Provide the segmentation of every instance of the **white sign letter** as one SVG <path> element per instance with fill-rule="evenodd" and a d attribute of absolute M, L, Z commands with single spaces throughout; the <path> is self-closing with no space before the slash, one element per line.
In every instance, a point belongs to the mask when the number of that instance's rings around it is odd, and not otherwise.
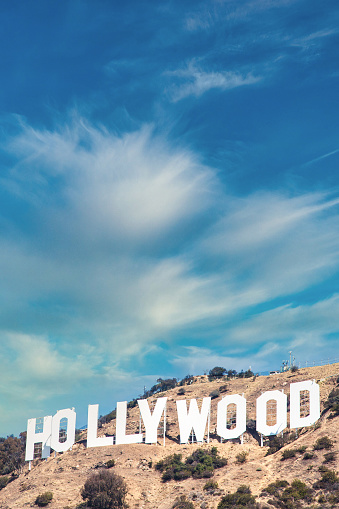
<path fill-rule="evenodd" d="M 87 447 L 93 447 L 108 446 L 113 445 L 113 437 L 97 437 L 97 426 L 98 422 L 99 404 L 93 405 L 88 405 L 88 418 L 87 441 Z"/>
<path fill-rule="evenodd" d="M 307 381 L 298 382 L 290 384 L 290 428 L 298 428 L 314 424 L 320 418 L 320 394 L 319 385 L 314 381 L 309 380 Z M 300 391 L 309 391 L 309 415 L 302 417 L 300 415 Z"/>
<path fill-rule="evenodd" d="M 51 447 L 57 452 L 62 452 L 68 450 L 74 444 L 75 438 L 76 414 L 74 410 L 70 409 L 59 410 L 53 417 L 52 420 L 52 426 Z M 61 419 L 67 419 L 67 428 L 66 432 L 67 438 L 65 442 L 60 442 L 60 438 L 59 434 L 60 428 L 60 423 Z"/>
<path fill-rule="evenodd" d="M 122 402 L 118 402 L 116 412 L 116 444 L 123 444 L 142 443 L 143 436 L 141 433 L 129 435 L 126 435 L 126 428 L 127 406 L 127 402 L 126 401 Z"/>
<path fill-rule="evenodd" d="M 256 428 L 258 432 L 266 436 L 275 435 L 281 432 L 286 428 L 287 424 L 287 395 L 277 390 L 274 391 L 268 391 L 264 393 L 257 399 L 256 406 Z M 273 425 L 267 425 L 267 402 L 271 400 L 276 401 L 276 423 Z"/>
<path fill-rule="evenodd" d="M 233 439 L 238 437 L 246 431 L 246 399 L 239 395 L 230 395 L 225 397 L 220 401 L 218 402 L 217 411 L 217 434 L 225 439 Z M 233 429 L 227 429 L 227 407 L 231 404 L 236 404 L 236 427 Z"/>
<path fill-rule="evenodd" d="M 42 432 L 36 434 L 36 419 L 34 418 L 28 420 L 27 429 L 26 449 L 25 460 L 30 461 L 34 459 L 34 444 L 42 442 L 42 458 L 48 458 L 50 454 L 50 444 L 52 425 L 52 416 L 44 416 L 43 428 Z"/>
<path fill-rule="evenodd" d="M 138 404 L 145 427 L 146 431 L 145 443 L 157 443 L 157 431 L 160 420 L 166 406 L 167 397 L 162 397 L 157 399 L 155 407 L 151 415 L 147 399 L 138 400 Z"/>
<path fill-rule="evenodd" d="M 210 412 L 211 397 L 204 397 L 200 413 L 199 411 L 196 399 L 192 399 L 190 402 L 189 411 L 187 415 L 187 405 L 186 400 L 182 400 L 176 401 L 181 443 L 187 443 L 192 429 L 193 429 L 196 436 L 197 442 L 202 442 L 205 434 L 206 422 Z"/>

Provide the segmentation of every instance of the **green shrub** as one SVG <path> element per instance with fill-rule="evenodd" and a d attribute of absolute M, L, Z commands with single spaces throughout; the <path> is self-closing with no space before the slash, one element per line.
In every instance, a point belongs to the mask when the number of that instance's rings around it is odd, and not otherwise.
<path fill-rule="evenodd" d="M 211 449 L 204 449 L 200 448 L 195 450 L 186 460 L 186 464 L 190 466 L 192 473 L 193 478 L 207 478 L 212 476 L 214 472 L 214 469 L 221 468 L 227 464 L 227 459 L 219 457 L 218 451 L 216 447 L 212 447 Z"/>
<path fill-rule="evenodd" d="M 19 491 L 22 492 L 26 491 L 31 489 L 32 487 L 28 482 L 24 482 L 20 484 Z"/>
<path fill-rule="evenodd" d="M 328 472 L 329 470 L 329 468 L 323 465 L 320 465 L 318 469 L 320 473 L 321 472 Z"/>
<path fill-rule="evenodd" d="M 184 387 L 180 387 L 177 393 L 179 395 L 183 395 L 187 392 L 186 391 Z"/>
<path fill-rule="evenodd" d="M 314 449 L 316 450 L 329 449 L 333 447 L 333 442 L 328 436 L 324 436 L 317 439 L 314 445 Z"/>
<path fill-rule="evenodd" d="M 255 498 L 251 495 L 251 491 L 249 487 L 245 485 L 241 485 L 235 493 L 225 495 L 218 504 L 217 509 L 239 508 L 250 508 L 255 507 Z"/>
<path fill-rule="evenodd" d="M 333 389 L 329 395 L 327 400 L 325 403 L 325 409 L 327 410 L 331 410 L 330 418 L 333 418 L 339 415 L 339 387 Z"/>
<path fill-rule="evenodd" d="M 267 455 L 273 454 L 279 450 L 286 445 L 296 440 L 296 436 L 295 432 L 292 432 L 288 433 L 284 433 L 283 436 L 274 436 L 269 438 L 269 448 L 266 454 Z"/>
<path fill-rule="evenodd" d="M 82 439 L 83 432 L 84 431 L 80 429 L 76 429 L 75 432 L 75 442 L 76 442 Z"/>
<path fill-rule="evenodd" d="M 303 460 L 308 460 L 314 458 L 314 453 L 312 452 L 305 452 L 304 457 L 303 455 Z"/>
<path fill-rule="evenodd" d="M 99 421 L 102 423 L 106 423 L 110 422 L 114 419 L 116 418 L 116 409 L 114 409 L 108 414 L 100 418 Z"/>
<path fill-rule="evenodd" d="M 254 373 L 249 369 L 244 372 L 242 369 L 240 373 L 238 373 L 237 377 L 240 378 L 249 378 L 254 376 Z"/>
<path fill-rule="evenodd" d="M 195 380 L 194 376 L 187 374 L 180 382 L 180 386 L 187 385 L 191 385 Z"/>
<path fill-rule="evenodd" d="M 149 397 L 154 394 L 157 393 L 166 391 L 175 388 L 178 382 L 176 378 L 168 379 L 157 378 L 157 384 L 154 385 L 150 390 L 146 392 L 145 397 Z"/>
<path fill-rule="evenodd" d="M 217 367 L 215 367 L 209 371 L 209 378 L 212 380 L 217 378 L 221 378 L 227 374 L 227 370 L 225 368 L 216 366 Z"/>
<path fill-rule="evenodd" d="M 301 500 L 310 499 L 312 491 L 313 490 L 310 490 L 305 483 L 298 479 L 295 479 L 291 484 L 291 488 L 286 488 L 285 492 L 286 491 L 290 490 L 291 495 L 293 496 L 294 500 Z"/>
<path fill-rule="evenodd" d="M 247 451 L 242 451 L 236 455 L 236 459 L 239 464 L 242 464 L 246 462 L 247 461 L 248 453 Z"/>
<path fill-rule="evenodd" d="M 220 393 L 228 392 L 227 391 L 227 385 L 225 384 L 226 385 L 221 385 L 219 388 Z"/>
<path fill-rule="evenodd" d="M 274 437 L 269 439 L 269 448 L 266 454 L 266 456 L 273 454 L 279 450 L 284 446 L 284 441 L 283 437 L 279 436 L 274 436 Z"/>
<path fill-rule="evenodd" d="M 323 471 L 321 479 L 316 482 L 313 486 L 316 489 L 323 489 L 329 491 L 335 490 L 339 489 L 339 478 L 334 470 L 330 470 L 323 467 Z"/>
<path fill-rule="evenodd" d="M 136 398 L 132 400 L 127 403 L 127 408 L 130 409 L 135 408 L 137 405 L 137 401 L 138 401 Z"/>
<path fill-rule="evenodd" d="M 81 493 L 82 498 L 86 502 L 88 507 L 96 509 L 126 509 L 127 505 L 125 500 L 127 492 L 127 487 L 125 482 L 122 477 L 108 470 L 100 470 L 99 472 L 91 475 L 86 481 Z"/>
<path fill-rule="evenodd" d="M 108 460 L 105 464 L 106 468 L 110 468 L 114 467 L 115 464 L 115 460 L 113 459 Z"/>
<path fill-rule="evenodd" d="M 10 436 L 5 439 L 0 439 L 0 475 L 5 475 L 9 474 L 13 472 L 20 472 L 22 467 L 24 463 L 25 439 L 25 435 L 22 433 L 19 438 L 14 437 Z"/>
<path fill-rule="evenodd" d="M 264 487 L 263 493 L 267 493 L 267 494 L 275 496 L 279 496 L 280 490 L 283 488 L 287 487 L 289 484 L 286 480 L 278 480 L 274 482 L 269 484 L 265 489 Z"/>
<path fill-rule="evenodd" d="M 210 480 L 206 482 L 203 488 L 203 490 L 208 491 L 213 491 L 217 489 L 218 489 L 218 483 L 215 481 Z"/>
<path fill-rule="evenodd" d="M 213 476 L 214 469 L 223 467 L 227 464 L 227 460 L 219 456 L 216 446 L 208 450 L 200 448 L 195 450 L 183 463 L 181 454 L 173 454 L 159 461 L 154 467 L 162 473 L 162 481 L 166 482 L 173 479 L 176 480 L 182 480 L 192 476 L 195 478 L 207 478 Z"/>
<path fill-rule="evenodd" d="M 168 470 L 166 470 L 162 475 L 162 481 L 165 482 L 169 481 L 173 479 L 174 479 L 174 471 Z"/>
<path fill-rule="evenodd" d="M 174 454 L 170 455 L 156 463 L 155 469 L 163 473 L 162 477 L 162 481 L 165 482 L 174 479 L 174 474 L 184 469 L 185 469 L 185 465 L 182 461 L 182 454 Z"/>
<path fill-rule="evenodd" d="M 231 379 L 231 378 L 235 378 L 237 375 L 237 371 L 235 370 L 228 370 L 227 373 L 227 377 Z"/>
<path fill-rule="evenodd" d="M 327 500 L 331 505 L 332 508 L 337 507 L 338 507 L 339 499 L 339 490 L 336 490 L 336 491 L 332 493 L 327 496 Z"/>
<path fill-rule="evenodd" d="M 297 373 L 298 371 L 298 367 L 294 365 L 293 365 L 290 370 L 292 373 Z"/>
<path fill-rule="evenodd" d="M 173 476 L 174 480 L 179 481 L 189 478 L 192 474 L 191 470 L 186 467 L 185 468 L 175 471 L 174 470 Z"/>
<path fill-rule="evenodd" d="M 170 455 L 156 463 L 155 468 L 155 469 L 160 471 L 162 472 L 173 465 L 179 463 L 181 463 L 182 455 L 183 454 L 172 454 L 174 455 Z"/>
<path fill-rule="evenodd" d="M 336 453 L 334 452 L 330 452 L 325 454 L 324 455 L 324 459 L 323 463 L 325 463 L 332 462 L 336 460 Z"/>
<path fill-rule="evenodd" d="M 289 459 L 296 456 L 296 450 L 294 449 L 286 449 L 282 452 L 282 456 L 281 460 L 284 460 Z"/>
<path fill-rule="evenodd" d="M 290 486 L 286 480 L 279 480 L 269 485 L 263 490 L 263 494 L 267 493 L 276 498 L 269 501 L 270 504 L 282 509 L 295 509 L 300 507 L 299 501 L 303 500 L 309 503 L 313 498 L 313 491 L 304 483 L 298 479 L 294 479 Z"/>
<path fill-rule="evenodd" d="M 297 448 L 296 451 L 301 454 L 302 454 L 306 451 L 307 447 L 305 446 L 301 446 Z"/>
<path fill-rule="evenodd" d="M 220 392 L 217 388 L 216 390 L 214 390 L 208 395 L 210 396 L 212 400 L 220 396 Z"/>
<path fill-rule="evenodd" d="M 7 476 L 1 476 L 0 479 L 0 490 L 6 487 L 9 481 L 9 477 Z"/>
<path fill-rule="evenodd" d="M 182 495 L 178 498 L 177 498 L 173 506 L 172 505 L 172 509 L 194 509 L 194 507 L 193 503 L 188 500 L 187 499 L 185 495 Z"/>
<path fill-rule="evenodd" d="M 242 485 L 238 487 L 237 492 L 237 493 L 242 494 L 251 494 L 251 491 L 249 486 L 245 485 Z"/>
<path fill-rule="evenodd" d="M 46 506 L 52 501 L 53 497 L 53 493 L 51 492 L 45 492 L 39 495 L 38 496 L 35 501 L 35 505 L 37 505 L 40 507 Z"/>

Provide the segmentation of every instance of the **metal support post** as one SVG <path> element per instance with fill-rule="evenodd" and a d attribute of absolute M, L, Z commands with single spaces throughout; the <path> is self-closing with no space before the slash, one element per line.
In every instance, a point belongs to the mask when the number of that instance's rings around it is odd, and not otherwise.
<path fill-rule="evenodd" d="M 164 414 L 164 422 L 163 437 L 163 446 L 165 446 L 165 442 L 166 426 L 166 407 L 165 405 Z"/>
<path fill-rule="evenodd" d="M 210 412 L 209 410 L 208 417 L 208 430 L 207 439 L 207 443 L 209 443 L 210 439 Z"/>

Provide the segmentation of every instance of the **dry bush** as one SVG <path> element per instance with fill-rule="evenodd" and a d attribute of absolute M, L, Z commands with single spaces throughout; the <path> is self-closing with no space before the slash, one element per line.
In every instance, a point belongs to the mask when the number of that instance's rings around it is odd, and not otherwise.
<path fill-rule="evenodd" d="M 87 507 L 95 509 L 126 509 L 127 505 L 125 500 L 127 492 L 127 487 L 125 482 L 122 477 L 108 470 L 102 470 L 97 473 L 90 476 L 87 480 L 81 492 L 82 498 L 86 501 Z"/>
<path fill-rule="evenodd" d="M 39 495 L 38 496 L 35 501 L 35 505 L 39 505 L 37 506 L 42 507 L 46 506 L 52 501 L 53 497 L 53 493 L 51 492 L 45 492 Z"/>
<path fill-rule="evenodd" d="M 327 449 L 327 450 L 332 448 L 333 446 L 333 442 L 328 436 L 324 436 L 317 439 L 314 445 L 314 449 L 316 450 Z"/>
<path fill-rule="evenodd" d="M 247 461 L 248 453 L 249 452 L 243 451 L 236 455 L 236 458 L 237 462 L 241 464 L 246 462 Z"/>

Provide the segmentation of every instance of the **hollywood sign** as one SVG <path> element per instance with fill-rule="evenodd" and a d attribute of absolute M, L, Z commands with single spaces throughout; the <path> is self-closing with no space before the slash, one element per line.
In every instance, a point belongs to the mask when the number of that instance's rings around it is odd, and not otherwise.
<path fill-rule="evenodd" d="M 111 446 L 115 444 L 157 443 L 159 426 L 162 416 L 164 417 L 164 436 L 166 428 L 166 397 L 158 397 L 152 413 L 146 398 L 137 401 L 145 430 L 145 437 L 142 433 L 126 434 L 127 408 L 127 402 L 118 402 L 116 409 L 116 437 L 110 436 L 97 437 L 99 405 L 88 405 L 87 447 Z M 59 410 L 54 416 L 47 416 L 43 418 L 43 428 L 41 432 L 36 432 L 37 419 L 28 419 L 27 432 L 26 453 L 25 458 L 27 462 L 34 459 L 34 446 L 38 443 L 42 443 L 42 458 L 48 458 L 52 449 L 57 452 L 62 452 L 71 448 L 75 441 L 76 415 L 74 409 Z M 320 418 L 320 396 L 319 385 L 313 381 L 309 380 L 290 384 L 290 428 L 296 429 L 314 424 Z M 287 426 L 287 395 L 278 390 L 264 392 L 256 399 L 256 428 L 258 433 L 265 436 L 272 436 L 282 432 Z M 188 411 L 186 400 L 176 400 L 177 413 L 180 435 L 180 443 L 187 443 L 193 431 L 197 442 L 203 442 L 210 417 L 211 397 L 203 397 L 200 411 L 196 399 L 190 400 Z M 217 433 L 221 438 L 226 440 L 238 438 L 246 431 L 246 399 L 242 396 L 237 394 L 224 396 L 217 404 Z M 228 426 L 227 417 L 227 409 L 230 404 L 235 405 L 235 425 L 232 429 Z M 274 424 L 267 424 L 268 402 L 272 402 L 276 409 Z M 301 415 L 301 392 L 305 397 L 305 392 L 309 403 L 308 415 Z M 60 429 L 61 421 L 66 422 L 66 441 L 60 441 Z"/>

